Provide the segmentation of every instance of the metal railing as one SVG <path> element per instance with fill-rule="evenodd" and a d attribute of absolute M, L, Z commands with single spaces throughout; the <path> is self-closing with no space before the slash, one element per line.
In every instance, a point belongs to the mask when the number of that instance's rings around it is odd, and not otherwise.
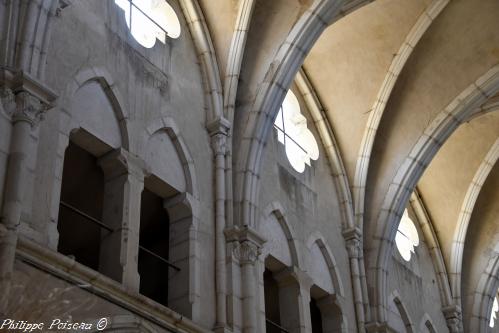
<path fill-rule="evenodd" d="M 114 229 L 103 223 L 97 219 L 89 215 L 75 207 L 61 200 L 60 205 L 65 208 L 68 209 L 82 217 L 87 221 L 91 222 L 108 231 L 109 232 L 114 232 Z M 177 266 L 161 256 L 146 248 L 140 245 L 139 244 L 139 249 L 143 251 L 153 257 L 154 257 L 175 270 L 180 271 L 181 269 Z"/>
<path fill-rule="evenodd" d="M 276 328 L 280 330 L 281 333 L 291 333 L 283 327 L 278 324 L 267 318 L 266 319 L 266 323 L 271 325 L 271 326 Z"/>

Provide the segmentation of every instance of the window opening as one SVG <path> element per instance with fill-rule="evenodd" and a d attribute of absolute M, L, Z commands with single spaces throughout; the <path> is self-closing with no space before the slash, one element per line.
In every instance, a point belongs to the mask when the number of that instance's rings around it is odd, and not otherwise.
<path fill-rule="evenodd" d="M 499 310 L 499 304 L 497 296 L 496 296 L 494 300 L 492 309 L 491 314 L 490 322 L 489 323 L 489 327 L 492 328 L 495 326 L 495 322 L 497 318 L 497 313 Z"/>
<path fill-rule="evenodd" d="M 142 191 L 141 202 L 139 248 L 138 269 L 140 277 L 140 293 L 166 306 L 168 305 L 169 268 L 172 267 L 179 270 L 176 266 L 170 264 L 168 260 L 169 256 L 169 216 L 163 204 L 164 199 L 146 188 Z"/>
<path fill-rule="evenodd" d="M 407 209 L 405 209 L 399 225 L 395 239 L 396 245 L 399 252 L 403 259 L 408 262 L 411 258 L 411 254 L 415 253 L 415 249 L 419 244 L 419 238 L 417 230 L 415 225 L 411 218 L 409 217 Z"/>
<path fill-rule="evenodd" d="M 312 327 L 312 333 L 323 333 L 323 328 L 322 315 L 320 310 L 315 299 L 311 297 L 310 306 L 311 321 Z"/>
<path fill-rule="evenodd" d="M 99 270 L 99 255 L 103 225 L 100 221 L 102 217 L 104 192 L 104 175 L 94 156 L 70 141 L 65 152 L 60 202 L 58 225 L 59 236 L 58 251 L 64 255 L 73 256 L 76 261 L 95 270 Z"/>
<path fill-rule="evenodd" d="M 312 133 L 307 127 L 307 120 L 301 112 L 298 100 L 292 91 L 288 90 L 274 123 L 278 136 L 278 141 L 282 143 L 285 147 L 286 155 L 292 167 L 298 172 L 302 173 L 305 169 L 305 165 L 311 165 L 311 160 L 317 160 L 319 156 L 319 151 L 317 143 Z"/>
<path fill-rule="evenodd" d="M 271 271 L 265 268 L 264 275 L 264 287 L 265 309 L 266 333 L 290 333 L 281 326 L 280 315 L 279 292 L 279 288 L 277 282 L 274 278 Z"/>
<path fill-rule="evenodd" d="M 156 44 L 156 39 L 160 40 L 163 44 L 166 43 L 166 36 L 176 39 L 180 36 L 181 29 L 179 20 L 173 8 L 164 0 L 115 0 L 115 2 L 125 13 L 126 24 L 135 40 L 143 46 L 147 48 L 151 48 Z"/>

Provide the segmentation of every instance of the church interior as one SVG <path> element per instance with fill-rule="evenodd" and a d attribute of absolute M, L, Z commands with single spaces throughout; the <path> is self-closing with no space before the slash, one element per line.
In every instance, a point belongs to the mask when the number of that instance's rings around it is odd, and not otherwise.
<path fill-rule="evenodd" d="M 499 0 L 0 0 L 0 331 L 25 332 L 28 326 L 39 332 L 256 333 L 499 333 Z"/>

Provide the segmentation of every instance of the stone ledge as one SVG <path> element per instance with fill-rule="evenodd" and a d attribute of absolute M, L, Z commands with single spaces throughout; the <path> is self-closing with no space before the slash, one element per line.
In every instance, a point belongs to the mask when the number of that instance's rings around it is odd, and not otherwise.
<path fill-rule="evenodd" d="M 83 265 L 68 257 L 47 248 L 43 247 L 20 235 L 17 245 L 16 257 L 44 271 L 52 274 L 69 282 L 77 284 L 90 284 L 88 290 L 100 297 L 109 300 L 118 305 L 166 329 L 174 330 L 178 332 L 193 333 L 210 333 L 213 332 L 196 324 L 189 319 L 166 307 L 161 305 L 146 297 L 137 293 L 128 291 L 119 283 Z"/>

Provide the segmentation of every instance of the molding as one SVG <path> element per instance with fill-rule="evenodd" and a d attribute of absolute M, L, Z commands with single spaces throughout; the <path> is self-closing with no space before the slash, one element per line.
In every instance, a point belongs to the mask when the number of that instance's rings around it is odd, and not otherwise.
<path fill-rule="evenodd" d="M 128 310 L 166 329 L 179 330 L 198 333 L 210 333 L 211 331 L 201 327 L 185 317 L 166 307 L 159 304 L 140 294 L 127 291 L 123 285 L 83 265 L 68 257 L 39 245 L 21 236 L 20 237 L 17 246 L 17 257 L 27 263 L 50 274 L 54 275 L 72 284 L 90 286 L 86 289 L 94 294 Z"/>

